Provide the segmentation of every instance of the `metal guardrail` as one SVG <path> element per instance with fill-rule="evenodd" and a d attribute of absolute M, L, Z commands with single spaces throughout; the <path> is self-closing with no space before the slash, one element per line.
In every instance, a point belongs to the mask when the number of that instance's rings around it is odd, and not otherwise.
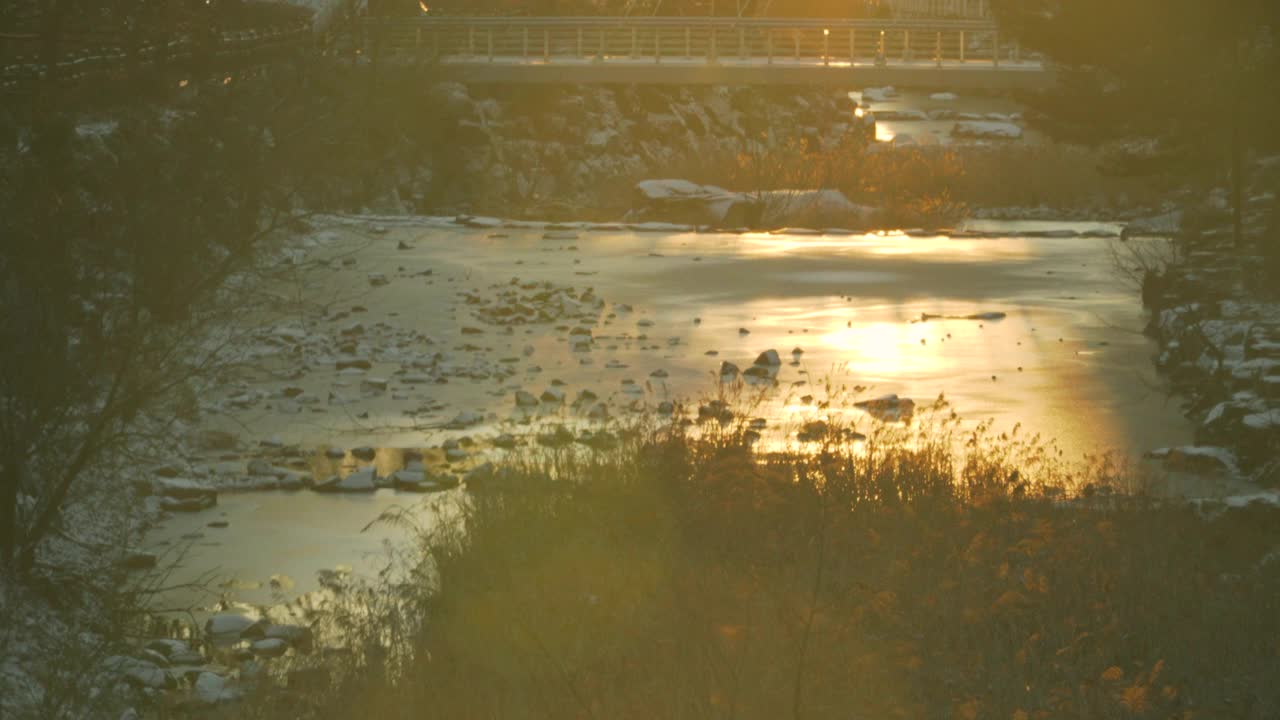
<path fill-rule="evenodd" d="M 769 18 L 747 17 L 742 18 L 697 16 L 690 17 L 672 16 L 465 16 L 432 15 L 407 17 L 365 17 L 361 19 L 362 24 L 422 27 L 451 26 L 560 26 L 567 25 L 577 27 L 611 26 L 640 27 L 701 27 L 710 26 L 776 28 L 808 27 L 817 28 L 936 28 L 994 30 L 997 25 L 992 21 L 980 19 L 933 19 L 902 17 L 894 18 L 853 18 L 839 19 L 811 18 Z"/>
<path fill-rule="evenodd" d="M 716 62 L 734 59 L 773 62 L 807 62 L 820 65 L 865 63 L 952 66 L 985 63 L 995 69 L 1004 63 L 1023 64 L 1019 45 L 1002 41 L 995 23 L 982 20 L 759 18 L 683 17 L 418 17 L 414 18 L 365 18 L 361 22 L 365 52 L 377 57 L 388 54 L 455 62 L 527 61 L 531 62 L 637 60 L 658 63 L 673 60 Z"/>

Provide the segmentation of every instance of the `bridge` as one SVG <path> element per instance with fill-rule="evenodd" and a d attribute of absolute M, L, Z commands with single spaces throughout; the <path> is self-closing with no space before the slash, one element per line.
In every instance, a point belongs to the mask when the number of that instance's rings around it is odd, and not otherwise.
<path fill-rule="evenodd" d="M 759 84 L 926 87 L 999 90 L 1044 88 L 1053 84 L 1053 73 L 1036 58 L 1024 57 L 1017 43 L 1002 38 L 996 25 L 988 20 L 751 18 L 689 17 L 417 17 L 409 18 L 366 18 L 362 20 L 362 52 L 374 60 L 429 64 L 442 76 L 470 83 Z"/>

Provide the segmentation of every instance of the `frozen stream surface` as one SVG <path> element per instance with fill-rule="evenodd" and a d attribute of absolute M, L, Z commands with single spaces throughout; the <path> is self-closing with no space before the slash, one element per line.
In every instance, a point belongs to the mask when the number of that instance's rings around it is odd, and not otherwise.
<path fill-rule="evenodd" d="M 662 400 L 696 400 L 713 392 L 722 360 L 747 368 L 761 351 L 776 348 L 783 361 L 764 409 L 773 428 L 822 414 L 804 396 L 823 397 L 823 382 L 866 387 L 862 398 L 894 393 L 926 405 L 942 392 L 967 422 L 991 418 L 1001 430 L 1016 424 L 1054 439 L 1069 458 L 1111 449 L 1136 457 L 1153 448 L 1191 443 L 1191 426 L 1160 389 L 1137 290 L 1114 273 L 1107 237 L 1119 228 L 1095 224 L 1012 224 L 1009 237 L 909 237 L 905 235 L 704 234 L 616 229 L 460 227 L 450 222 L 338 218 L 306 238 L 296 258 L 327 260 L 278 288 L 282 317 L 254 318 L 254 358 L 237 384 L 206 400 L 205 425 L 237 433 L 245 458 L 213 454 L 183 459 L 211 480 L 229 466 L 243 469 L 261 443 L 300 447 L 293 466 L 321 480 L 369 464 L 346 451 L 323 455 L 326 448 L 374 447 L 379 475 L 403 466 L 406 450 L 422 452 L 428 465 L 439 460 L 443 440 L 467 436 L 477 442 L 454 450 L 458 474 L 484 459 L 503 456 L 488 441 L 500 433 L 534 433 L 546 415 L 575 415 L 555 402 L 521 411 L 514 392 L 562 391 L 569 403 L 586 389 L 615 417 L 653 411 Z M 157 549 L 192 543 L 175 580 L 217 568 L 239 598 L 258 603 L 315 589 L 317 570 L 339 566 L 370 570 L 394 530 L 360 531 L 385 508 L 419 502 L 425 496 L 382 489 L 364 494 L 319 494 L 309 490 L 222 492 L 216 508 L 168 517 L 147 539 Z M 1211 496 L 1236 489 L 1228 478 L 1181 479 L 1172 491 Z M 505 309 L 537 302 L 544 315 L 514 325 Z M 447 431 L 438 426 L 469 411 L 479 423 Z M 297 316 L 283 309 L 289 297 L 311 301 Z M 850 407 L 831 407 L 861 424 L 872 422 Z M 1046 237 L 1046 230 L 1073 231 L 1090 236 Z M 337 369 L 352 357 L 370 366 Z M 528 299 L 548 287 L 573 289 Z M 1000 312 L 1002 319 L 959 319 Z"/>

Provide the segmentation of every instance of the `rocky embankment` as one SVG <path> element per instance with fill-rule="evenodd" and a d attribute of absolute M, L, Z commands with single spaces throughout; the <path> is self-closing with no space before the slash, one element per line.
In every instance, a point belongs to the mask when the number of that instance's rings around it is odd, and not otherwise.
<path fill-rule="evenodd" d="M 1148 268 L 1143 279 L 1143 301 L 1153 313 L 1148 331 L 1160 341 L 1159 367 L 1168 374 L 1176 390 L 1190 398 L 1187 414 L 1198 422 L 1197 447 L 1170 450 L 1171 460 L 1193 468 L 1223 466 L 1238 469 L 1265 487 L 1280 486 L 1280 302 L 1276 289 L 1280 234 L 1280 205 L 1272 188 L 1280 187 L 1280 160 L 1279 156 L 1260 161 L 1255 167 L 1244 218 L 1245 247 L 1235 247 L 1226 191 L 1217 191 L 1203 204 L 1183 212 L 1175 248 L 1176 256 L 1161 266 Z"/>
<path fill-rule="evenodd" d="M 801 140 L 823 146 L 835 145 L 859 131 L 847 93 L 820 89 L 769 90 L 721 87 L 608 87 L 542 86 L 532 89 L 471 87 L 443 81 L 430 89 L 431 106 L 449 143 L 426 167 L 399 168 L 396 188 L 370 209 L 385 212 L 485 211 L 503 207 L 503 215 L 561 219 L 619 219 L 631 206 L 634 184 L 643 179 L 668 177 L 724 181 L 715 174 L 761 141 Z"/>

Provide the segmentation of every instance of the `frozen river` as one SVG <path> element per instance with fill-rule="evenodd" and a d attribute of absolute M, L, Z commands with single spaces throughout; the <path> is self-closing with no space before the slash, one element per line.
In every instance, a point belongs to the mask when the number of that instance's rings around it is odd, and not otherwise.
<path fill-rule="evenodd" d="M 1093 224 L 1009 224 L 1006 237 L 658 233 L 619 229 L 559 230 L 449 226 L 441 220 L 379 228 L 374 221 L 344 222 L 314 234 L 306 257 L 324 260 L 278 292 L 310 302 L 297 317 L 276 318 L 255 335 L 264 345 L 238 383 L 209 401 L 208 424 L 238 433 L 244 458 L 211 453 L 184 459 L 212 479 L 229 466 L 243 469 L 260 444 L 297 450 L 267 459 L 321 480 L 369 465 L 347 449 L 374 447 L 377 475 L 387 475 L 420 454 L 427 465 L 442 467 L 445 439 L 468 437 L 447 467 L 460 475 L 478 462 L 505 454 L 488 442 L 502 432 L 522 435 L 600 403 L 615 419 L 650 413 L 664 400 L 693 400 L 714 393 L 723 360 L 747 369 L 760 352 L 775 348 L 784 360 L 759 412 L 778 427 L 831 412 L 865 425 L 872 421 L 847 405 L 818 410 L 824 383 L 863 388 L 862 398 L 892 393 L 926 404 L 942 393 L 968 423 L 991 418 L 999 429 L 1021 427 L 1053 438 L 1069 459 L 1110 449 L 1135 458 L 1151 448 L 1190 443 L 1193 429 L 1160 388 L 1137 290 L 1114 273 L 1107 235 L 1118 228 Z M 223 493 L 217 508 L 170 517 L 147 540 L 158 547 L 191 541 L 180 575 L 218 568 L 239 597 L 258 603 L 316 588 L 315 571 L 338 566 L 369 568 L 394 530 L 360 530 L 388 507 L 418 502 L 424 496 L 384 489 L 357 494 L 319 494 L 308 490 Z M 1173 491 L 1206 496 L 1230 490 L 1226 479 L 1183 480 Z M 517 409 L 516 391 L 564 393 L 567 402 Z M 468 412 L 476 424 L 450 431 L 439 426 Z M 585 390 L 599 398 L 574 410 L 565 409 Z M 352 358 L 367 361 L 368 367 L 336 368 Z M 1081 237 L 1046 237 L 1051 228 Z M 525 310 L 538 311 L 525 322 L 512 319 Z"/>

